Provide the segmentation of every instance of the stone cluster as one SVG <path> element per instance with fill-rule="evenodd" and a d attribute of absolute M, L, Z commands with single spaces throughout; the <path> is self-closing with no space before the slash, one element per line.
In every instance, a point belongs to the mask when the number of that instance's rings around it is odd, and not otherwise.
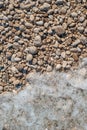
<path fill-rule="evenodd" d="M 69 69 L 75 69 L 78 65 L 78 60 L 87 57 L 87 1 L 85 0 L 30 0 L 1 0 L 0 3 L 0 93 L 2 93 L 2 91 L 12 91 L 13 89 L 17 89 L 23 87 L 26 83 L 26 76 L 31 72 L 49 72 L 53 70 L 53 69 L 57 71 L 65 71 Z"/>

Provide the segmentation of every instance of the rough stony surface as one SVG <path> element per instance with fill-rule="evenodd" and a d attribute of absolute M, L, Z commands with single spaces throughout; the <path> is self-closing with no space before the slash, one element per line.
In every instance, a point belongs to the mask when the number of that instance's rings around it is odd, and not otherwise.
<path fill-rule="evenodd" d="M 76 69 L 78 66 L 79 60 L 84 59 L 82 58 L 87 57 L 87 0 L 0 0 L 0 84 L 2 92 L 6 91 L 10 91 L 17 90 L 17 88 L 22 87 L 26 85 L 26 75 L 31 72 L 40 72 L 42 73 L 47 72 L 51 72 L 52 70 L 67 71 L 71 69 Z"/>
<path fill-rule="evenodd" d="M 87 58 L 82 61 L 82 62 L 79 67 L 78 70 L 70 71 L 68 73 L 62 72 L 51 72 L 42 74 L 38 73 L 32 73 L 28 75 L 26 80 L 29 82 L 24 89 L 19 92 L 13 91 L 13 93 L 9 92 L 4 92 L 4 93 L 0 95 L 0 130 L 87 130 Z M 2 89 L 0 86 L 0 90 Z"/>

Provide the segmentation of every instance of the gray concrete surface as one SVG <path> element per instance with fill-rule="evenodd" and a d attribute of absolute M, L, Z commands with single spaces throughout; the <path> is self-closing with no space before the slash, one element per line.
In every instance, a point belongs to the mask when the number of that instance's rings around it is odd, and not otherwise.
<path fill-rule="evenodd" d="M 35 73 L 37 74 L 31 74 L 27 76 L 27 80 L 31 83 L 30 84 L 17 94 L 15 93 L 9 93 L 1 94 L 0 97 L 0 130 L 87 130 L 87 67 L 86 69 L 87 63 L 87 58 L 85 58 L 81 63 L 78 69 L 79 70 L 70 71 L 67 73 L 62 73 L 56 72 L 46 73 L 42 75 Z"/>

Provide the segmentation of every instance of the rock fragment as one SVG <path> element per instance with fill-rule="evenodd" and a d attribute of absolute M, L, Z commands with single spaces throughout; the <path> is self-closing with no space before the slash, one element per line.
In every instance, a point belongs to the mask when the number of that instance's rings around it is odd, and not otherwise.
<path fill-rule="evenodd" d="M 27 54 L 26 59 L 26 61 L 29 61 L 27 62 L 32 61 L 33 57 L 31 54 Z"/>
<path fill-rule="evenodd" d="M 47 72 L 51 72 L 52 70 L 52 66 L 48 65 L 47 70 Z"/>
<path fill-rule="evenodd" d="M 79 39 L 75 40 L 72 44 L 72 46 L 77 46 L 80 42 L 80 40 Z"/>
<path fill-rule="evenodd" d="M 57 64 L 56 67 L 56 71 L 60 70 L 62 67 L 62 65 L 61 64 Z"/>
<path fill-rule="evenodd" d="M 29 53 L 33 55 L 35 55 L 37 52 L 37 48 L 34 46 L 32 46 L 28 48 Z"/>
<path fill-rule="evenodd" d="M 42 45 L 41 36 L 39 35 L 37 35 L 34 40 L 34 44 L 37 48 L 38 47 Z"/>
<path fill-rule="evenodd" d="M 65 34 L 65 29 L 61 26 L 60 25 L 58 26 L 53 27 L 53 29 L 56 33 L 57 35 L 62 36 Z"/>
<path fill-rule="evenodd" d="M 58 5 L 63 5 L 64 1 L 65 0 L 57 0 L 56 3 Z"/>
<path fill-rule="evenodd" d="M 41 11 L 48 11 L 50 8 L 50 4 L 46 3 L 44 3 L 40 8 Z"/>

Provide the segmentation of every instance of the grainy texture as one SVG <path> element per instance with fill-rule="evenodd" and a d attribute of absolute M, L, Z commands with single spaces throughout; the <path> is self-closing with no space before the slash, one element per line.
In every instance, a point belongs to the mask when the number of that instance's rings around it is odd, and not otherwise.
<path fill-rule="evenodd" d="M 25 78 L 26 80 L 26 75 L 31 72 L 49 72 L 53 70 L 62 71 L 66 71 L 72 69 L 74 69 L 78 67 L 78 61 L 83 58 L 87 56 L 87 0 L 1 0 L 0 3 L 0 84 L 2 92 L 5 91 L 9 91 L 16 90 L 21 87 L 25 86 L 26 83 Z"/>

